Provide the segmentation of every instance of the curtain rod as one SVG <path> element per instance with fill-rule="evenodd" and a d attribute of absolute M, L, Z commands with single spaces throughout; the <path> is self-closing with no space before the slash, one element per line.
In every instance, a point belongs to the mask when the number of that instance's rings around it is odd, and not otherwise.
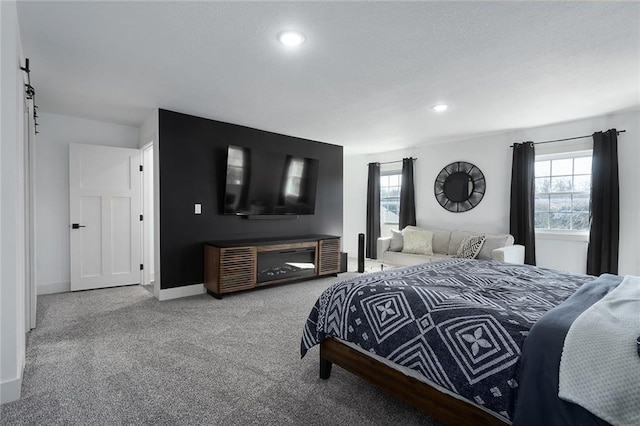
<path fill-rule="evenodd" d="M 373 162 L 380 165 L 387 164 L 400 163 L 404 161 L 402 160 L 395 160 L 397 161 L 380 162 Z M 409 159 L 414 160 L 414 161 L 418 159 L 410 156 Z"/>
<path fill-rule="evenodd" d="M 592 137 L 594 135 L 583 135 L 585 136 L 580 136 L 568 138 L 553 140 L 538 142 L 533 142 L 534 145 L 550 143 L 557 142 L 573 140 L 579 139 L 588 138 Z M 624 133 L 627 131 L 625 130 L 618 130 L 617 132 L 618 136 L 620 133 Z M 511 148 L 515 147 L 513 146 L 515 145 L 510 145 Z"/>

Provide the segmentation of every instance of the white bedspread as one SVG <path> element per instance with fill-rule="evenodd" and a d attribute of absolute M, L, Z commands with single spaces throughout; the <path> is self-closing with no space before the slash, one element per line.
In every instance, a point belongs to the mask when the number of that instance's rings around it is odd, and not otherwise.
<path fill-rule="evenodd" d="M 613 425 L 640 425 L 640 358 L 637 351 L 636 340 L 640 332 L 640 277 L 626 276 L 619 286 L 580 315 L 573 323 L 566 337 L 560 366 L 559 391 L 560 398 L 577 404 Z"/>

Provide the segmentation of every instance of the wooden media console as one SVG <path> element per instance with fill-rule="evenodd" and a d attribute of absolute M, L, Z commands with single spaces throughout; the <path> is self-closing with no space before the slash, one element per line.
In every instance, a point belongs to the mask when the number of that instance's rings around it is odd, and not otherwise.
<path fill-rule="evenodd" d="M 340 270 L 340 237 L 328 235 L 308 235 L 297 237 L 269 238 L 247 240 L 206 241 L 204 249 L 204 282 L 209 294 L 220 299 L 222 294 L 244 290 L 262 286 L 328 275 L 336 275 Z"/>

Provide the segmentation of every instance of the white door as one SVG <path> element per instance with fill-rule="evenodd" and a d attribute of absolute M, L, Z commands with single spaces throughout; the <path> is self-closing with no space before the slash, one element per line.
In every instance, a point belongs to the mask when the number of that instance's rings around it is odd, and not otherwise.
<path fill-rule="evenodd" d="M 70 287 L 72 291 L 116 286 L 140 283 L 141 235 L 140 215 L 141 211 L 141 155 L 140 150 L 92 145 L 69 144 L 70 168 Z"/>

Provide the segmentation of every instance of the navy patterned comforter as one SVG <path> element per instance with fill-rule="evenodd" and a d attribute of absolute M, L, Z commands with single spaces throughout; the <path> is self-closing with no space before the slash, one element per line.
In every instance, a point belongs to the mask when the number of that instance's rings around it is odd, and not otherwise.
<path fill-rule="evenodd" d="M 439 262 L 406 267 L 373 274 L 366 274 L 351 280 L 332 285 L 320 297 L 314 306 L 305 325 L 301 345 L 301 356 L 329 335 L 353 343 L 364 349 L 405 367 L 415 370 L 431 381 L 509 420 L 512 418 L 518 381 L 518 362 L 524 340 L 533 324 L 550 309 L 564 301 L 583 284 L 595 278 L 590 276 L 567 273 L 531 266 L 479 260 L 453 259 Z"/>

